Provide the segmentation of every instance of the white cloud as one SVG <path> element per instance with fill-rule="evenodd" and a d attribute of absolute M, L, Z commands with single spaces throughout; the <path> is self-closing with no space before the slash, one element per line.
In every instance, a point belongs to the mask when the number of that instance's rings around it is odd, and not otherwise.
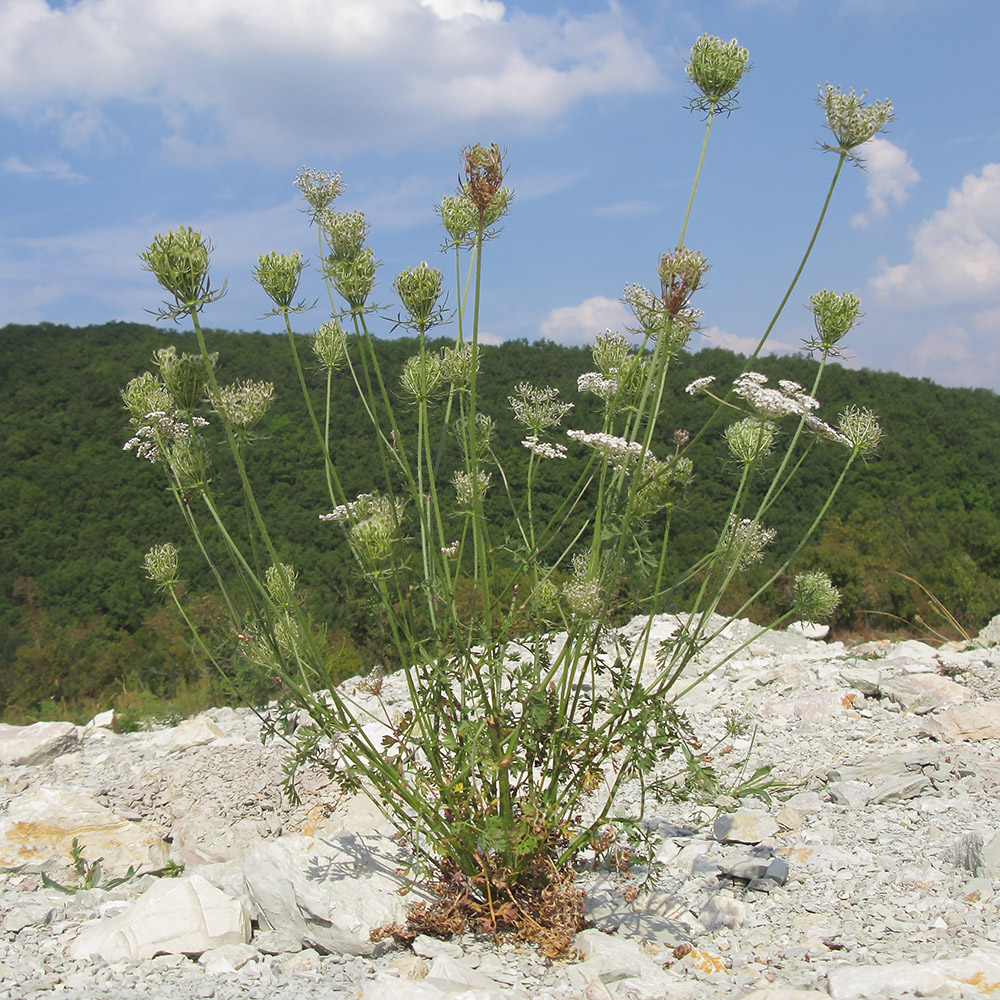
<path fill-rule="evenodd" d="M 650 90 L 660 83 L 660 69 L 616 3 L 605 11 L 577 16 L 563 11 L 544 17 L 509 11 L 493 0 L 287 0 L 279 5 L 270 0 L 84 0 L 56 10 L 42 0 L 9 0 L 0 6 L 0 109 L 34 127 L 47 122 L 69 144 L 115 140 L 114 119 L 122 107 L 152 108 L 166 131 L 184 142 L 269 161 L 287 158 L 287 150 L 345 153 L 364 148 L 397 149 L 475 127 L 539 127 L 587 96 Z"/>
<path fill-rule="evenodd" d="M 967 363 L 975 358 L 970 336 L 965 329 L 955 324 L 948 324 L 930 329 L 913 348 L 912 357 L 922 372 L 930 372 L 940 368 L 942 362 L 951 365 Z"/>
<path fill-rule="evenodd" d="M 74 170 L 63 160 L 48 158 L 30 163 L 13 153 L 0 163 L 0 171 L 16 176 L 66 181 L 76 183 L 86 181 L 86 177 Z"/>
<path fill-rule="evenodd" d="M 603 296 L 594 296 L 575 306 L 565 306 L 554 309 L 538 328 L 538 337 L 559 343 L 579 345 L 593 342 L 595 335 L 607 329 L 622 330 L 635 320 L 621 301 Z"/>
<path fill-rule="evenodd" d="M 696 350 L 708 347 L 724 348 L 743 355 L 750 355 L 757 346 L 760 336 L 745 336 L 729 332 L 717 326 L 713 326 L 699 331 L 702 342 L 691 344 L 692 349 Z M 801 344 L 795 345 L 775 340 L 769 337 L 761 351 L 765 355 L 776 353 L 789 353 L 803 349 Z"/>
<path fill-rule="evenodd" d="M 916 183 L 920 178 L 906 151 L 887 140 L 876 137 L 863 145 L 859 151 L 865 163 L 867 180 L 866 193 L 870 203 L 870 211 L 855 215 L 852 219 L 852 225 L 863 229 L 876 217 L 888 216 L 890 202 L 901 205 L 907 200 L 909 187 Z"/>
<path fill-rule="evenodd" d="M 893 265 L 881 261 L 881 270 L 870 281 L 880 298 L 905 308 L 943 307 L 961 305 L 1000 293 L 1000 162 L 984 165 L 981 175 L 966 175 L 960 188 L 949 191 L 946 205 L 919 226 L 913 238 L 913 256 L 909 263 Z"/>

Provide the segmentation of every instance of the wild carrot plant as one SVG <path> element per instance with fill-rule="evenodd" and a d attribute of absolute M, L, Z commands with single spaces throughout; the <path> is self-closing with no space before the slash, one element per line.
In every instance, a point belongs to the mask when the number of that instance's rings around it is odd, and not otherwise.
<path fill-rule="evenodd" d="M 343 532 L 381 614 L 408 692 L 408 708 L 393 712 L 335 685 L 329 673 L 322 634 L 296 594 L 296 573 L 269 532 L 255 498 L 252 455 L 255 431 L 274 395 L 270 383 L 250 380 L 222 386 L 199 317 L 223 292 L 209 285 L 209 243 L 187 227 L 156 236 L 141 257 L 170 297 L 159 315 L 192 322 L 200 353 L 157 352 L 156 371 L 134 378 L 122 392 L 136 432 L 126 447 L 164 467 L 184 520 L 224 595 L 243 653 L 293 711 L 312 720 L 292 733 L 291 767 L 308 761 L 328 768 L 345 789 L 368 792 L 397 824 L 445 894 L 464 899 L 464 916 L 489 930 L 511 926 L 555 951 L 566 946 L 582 915 L 571 865 L 580 852 L 606 844 L 608 825 L 635 829 L 642 816 L 619 816 L 614 803 L 623 782 L 636 778 L 643 789 L 652 771 L 690 738 L 676 700 L 691 683 L 684 669 L 718 632 L 716 613 L 732 584 L 775 536 L 767 518 L 777 497 L 791 488 L 813 447 L 842 447 L 844 467 L 808 530 L 764 586 L 780 578 L 815 529 L 853 462 L 877 448 L 881 430 L 871 412 L 849 407 L 834 426 L 818 416 L 821 373 L 860 314 L 856 297 L 823 290 L 810 297 L 817 335 L 806 344 L 821 361 L 813 384 L 769 383 L 749 366 L 730 387 L 701 377 L 686 390 L 715 398 L 716 412 L 699 432 L 668 428 L 667 371 L 699 325 L 696 297 L 710 263 L 683 242 L 716 115 L 732 111 L 749 55 L 739 44 L 703 35 L 693 46 L 688 72 L 696 91 L 690 107 L 706 114 L 704 141 L 677 243 L 657 261 L 655 290 L 629 284 L 622 295 L 636 322 L 631 330 L 596 335 L 592 370 L 579 376 L 578 389 L 599 399 L 599 427 L 576 427 L 573 401 L 527 377 L 512 392 L 508 414 L 483 413 L 479 389 L 481 293 L 490 240 L 512 205 L 505 153 L 495 143 L 463 149 L 461 186 L 438 205 L 455 290 L 448 315 L 442 272 L 424 262 L 397 275 L 391 285 L 419 347 L 396 383 L 384 373 L 374 341 L 376 260 L 363 213 L 337 211 L 341 175 L 304 168 L 295 180 L 307 204 L 331 312 L 312 337 L 312 358 L 300 358 L 292 323 L 305 258 L 300 253 L 261 255 L 253 275 L 284 322 L 330 502 L 316 519 L 316 545 L 330 532 Z M 723 434 L 735 469 L 733 497 L 715 544 L 678 579 L 669 578 L 670 525 L 695 476 L 691 447 L 704 434 Z M 891 108 L 826 85 L 820 96 L 837 161 L 833 179 L 800 264 L 755 353 L 759 352 L 804 270 L 843 166 L 891 119 Z M 341 484 L 330 400 L 346 383 L 356 391 L 370 420 L 374 478 L 369 492 L 351 497 Z M 653 583 L 643 599 L 646 623 L 637 642 L 626 642 L 615 628 L 617 581 L 635 559 L 649 566 Z M 240 476 L 251 544 L 240 545 L 219 513 L 210 467 L 219 443 Z M 795 578 L 792 604 L 775 624 L 831 614 L 838 597 L 827 576 L 813 572 Z M 539 502 L 536 486 L 545 463 L 563 461 L 571 451 L 587 457 L 580 479 L 556 509 Z M 679 586 L 693 584 L 695 596 L 673 637 L 651 649 L 653 618 Z M 147 574 L 177 601 L 177 549 L 159 544 L 147 555 Z M 524 472 L 516 477 L 498 461 L 492 441 L 512 423 L 523 447 Z M 444 350 L 431 349 L 428 332 L 453 318 L 455 342 Z M 485 514 L 488 494 L 510 501 L 505 524 Z M 310 384 L 318 368 L 324 405 L 316 407 Z M 750 488 L 769 469 L 764 490 Z"/>

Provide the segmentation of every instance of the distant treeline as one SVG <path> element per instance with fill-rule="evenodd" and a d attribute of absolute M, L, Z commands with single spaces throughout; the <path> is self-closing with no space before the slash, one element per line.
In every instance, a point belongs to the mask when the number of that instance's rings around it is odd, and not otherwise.
<path fill-rule="evenodd" d="M 214 685 L 183 629 L 144 575 L 141 559 L 151 544 L 170 540 L 182 548 L 182 571 L 193 612 L 222 652 L 235 641 L 160 470 L 121 448 L 131 434 L 118 390 L 150 365 L 154 350 L 172 344 L 184 353 L 198 350 L 193 335 L 132 323 L 84 327 L 7 325 L 0 333 L 0 713 L 9 719 L 30 718 L 130 690 L 168 698 L 187 685 Z M 828 420 L 849 404 L 872 407 L 880 416 L 885 438 L 878 457 L 852 471 L 821 530 L 800 555 L 796 568 L 825 568 L 843 593 L 835 627 L 845 631 L 891 630 L 906 622 L 941 623 L 925 594 L 905 577 L 920 581 L 972 632 L 1000 610 L 1000 397 L 988 390 L 946 389 L 924 380 L 833 365 L 825 373 L 819 393 Z M 367 668 L 386 653 L 377 624 L 369 621 L 366 596 L 338 527 L 317 520 L 330 503 L 285 337 L 209 330 L 209 348 L 219 352 L 219 379 L 262 378 L 275 383 L 276 397 L 249 459 L 259 498 L 283 558 L 295 566 L 312 614 L 329 624 L 331 656 L 346 675 Z M 599 403 L 576 392 L 577 376 L 592 368 L 588 349 L 517 341 L 484 349 L 478 385 L 483 407 L 496 421 L 495 452 L 509 473 L 523 466 L 522 434 L 511 421 L 507 398 L 519 381 L 556 386 L 576 407 L 567 425 L 596 429 Z M 683 508 L 672 521 L 672 570 L 678 574 L 715 541 L 736 481 L 718 425 L 691 449 L 696 475 Z M 741 372 L 746 359 L 720 348 L 681 357 L 672 369 L 655 452 L 670 453 L 675 429 L 698 430 L 715 410 L 710 401 L 683 393 L 690 380 L 713 373 L 723 386 Z M 333 418 L 335 458 L 350 496 L 379 486 L 367 418 L 348 378 L 337 382 Z M 832 445 L 815 449 L 796 488 L 780 497 L 768 519 L 780 531 L 768 559 L 778 559 L 801 534 L 821 504 L 844 456 Z M 538 502 L 556 507 L 580 473 L 582 460 L 547 463 Z M 760 358 L 755 369 L 811 387 L 817 363 L 797 356 Z M 398 338 L 377 343 L 390 390 L 415 341 Z M 233 500 L 232 523 L 241 518 L 237 485 L 220 457 L 216 489 Z M 762 616 L 787 597 L 783 581 L 766 591 L 756 611 Z M 755 590 L 774 561 L 751 569 L 734 601 Z M 502 526 L 506 501 L 497 496 L 491 518 Z M 314 400 L 323 407 L 319 376 Z"/>

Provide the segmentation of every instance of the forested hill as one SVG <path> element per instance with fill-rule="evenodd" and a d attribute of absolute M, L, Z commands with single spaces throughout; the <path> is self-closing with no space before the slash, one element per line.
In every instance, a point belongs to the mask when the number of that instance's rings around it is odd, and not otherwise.
<path fill-rule="evenodd" d="M 155 349 L 174 343 L 179 351 L 196 352 L 193 335 L 137 324 L 113 323 L 83 328 L 7 325 L 0 332 L 0 709 L 28 710 L 43 696 L 58 699 L 98 694 L 104 685 L 169 686 L 176 661 L 191 654 L 141 569 L 143 553 L 156 541 L 188 541 L 159 469 L 121 449 L 130 433 L 118 390 L 133 376 L 148 368 Z M 845 595 L 837 623 L 841 628 L 893 624 L 873 611 L 909 618 L 930 611 L 922 594 L 896 572 L 916 578 L 938 596 L 967 628 L 975 629 L 1000 608 L 1000 397 L 987 390 L 946 389 L 924 380 L 833 365 L 826 371 L 819 393 L 828 420 L 849 404 L 872 407 L 880 416 L 885 438 L 878 457 L 855 468 L 800 565 L 826 568 Z M 208 331 L 209 346 L 220 353 L 219 374 L 224 381 L 252 377 L 274 381 L 277 397 L 253 450 L 253 473 L 274 534 L 296 568 L 314 609 L 353 651 L 365 648 L 358 589 L 340 534 L 316 519 L 328 506 L 285 337 Z M 576 376 L 592 368 L 588 349 L 515 341 L 484 350 L 479 385 L 485 408 L 497 421 L 497 453 L 514 461 L 520 435 L 510 421 L 506 398 L 519 381 L 553 385 L 577 405 L 571 425 L 596 429 L 596 401 L 576 393 Z M 735 484 L 718 427 L 692 454 L 697 474 L 684 510 L 673 522 L 675 570 L 713 541 Z M 715 374 L 723 386 L 740 372 L 745 359 L 719 348 L 680 358 L 671 371 L 658 450 L 665 454 L 675 429 L 698 430 L 713 406 L 682 391 L 698 376 Z M 342 380 L 335 405 L 336 456 L 348 494 L 378 485 L 369 478 L 370 430 L 348 380 Z M 795 492 L 784 496 L 772 520 L 790 540 L 817 509 L 843 457 L 821 448 Z M 754 363 L 763 373 L 812 385 L 816 363 L 805 357 L 768 357 Z M 390 386 L 415 342 L 403 339 L 379 342 Z M 557 496 L 579 471 L 572 460 L 546 468 L 546 489 Z M 189 545 L 183 570 L 192 597 L 212 592 Z M 215 612 L 207 596 L 201 604 L 206 619 Z"/>

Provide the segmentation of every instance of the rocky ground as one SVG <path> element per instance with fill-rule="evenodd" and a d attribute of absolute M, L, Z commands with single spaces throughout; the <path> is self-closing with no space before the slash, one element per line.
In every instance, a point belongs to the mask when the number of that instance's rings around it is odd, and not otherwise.
<path fill-rule="evenodd" d="M 592 927 L 577 936 L 573 957 L 550 962 L 531 949 L 466 936 L 449 942 L 419 937 L 410 948 L 370 943 L 369 928 L 400 917 L 408 899 L 397 894 L 398 847 L 382 817 L 361 797 L 344 800 L 322 773 L 304 773 L 297 806 L 280 795 L 283 755 L 280 744 L 261 745 L 254 714 L 222 707 L 168 729 L 118 735 L 107 716 L 82 729 L 58 722 L 0 729 L 0 999 L 53 993 L 67 997 L 152 998 L 430 1000 L 633 1000 L 739 998 L 985 997 L 1000 994 L 1000 618 L 969 648 L 936 649 L 914 641 L 846 647 L 788 632 L 758 638 L 687 695 L 682 703 L 706 747 L 721 738 L 715 757 L 724 792 L 665 805 L 645 817 L 664 867 L 659 885 L 629 902 L 628 884 L 609 870 L 582 873 Z M 65 893 L 46 882 L 80 885 L 69 855 L 74 836 L 88 861 L 102 856 L 101 884 L 140 872 L 117 885 Z M 787 788 L 771 799 L 732 795 L 735 786 L 765 764 Z M 746 641 L 753 627 L 738 621 L 701 656 L 700 670 Z M 400 678 L 387 677 L 381 695 L 390 707 L 404 699 Z M 183 865 L 179 878 L 140 873 Z M 656 630 L 666 635 L 675 623 L 663 617 Z"/>

